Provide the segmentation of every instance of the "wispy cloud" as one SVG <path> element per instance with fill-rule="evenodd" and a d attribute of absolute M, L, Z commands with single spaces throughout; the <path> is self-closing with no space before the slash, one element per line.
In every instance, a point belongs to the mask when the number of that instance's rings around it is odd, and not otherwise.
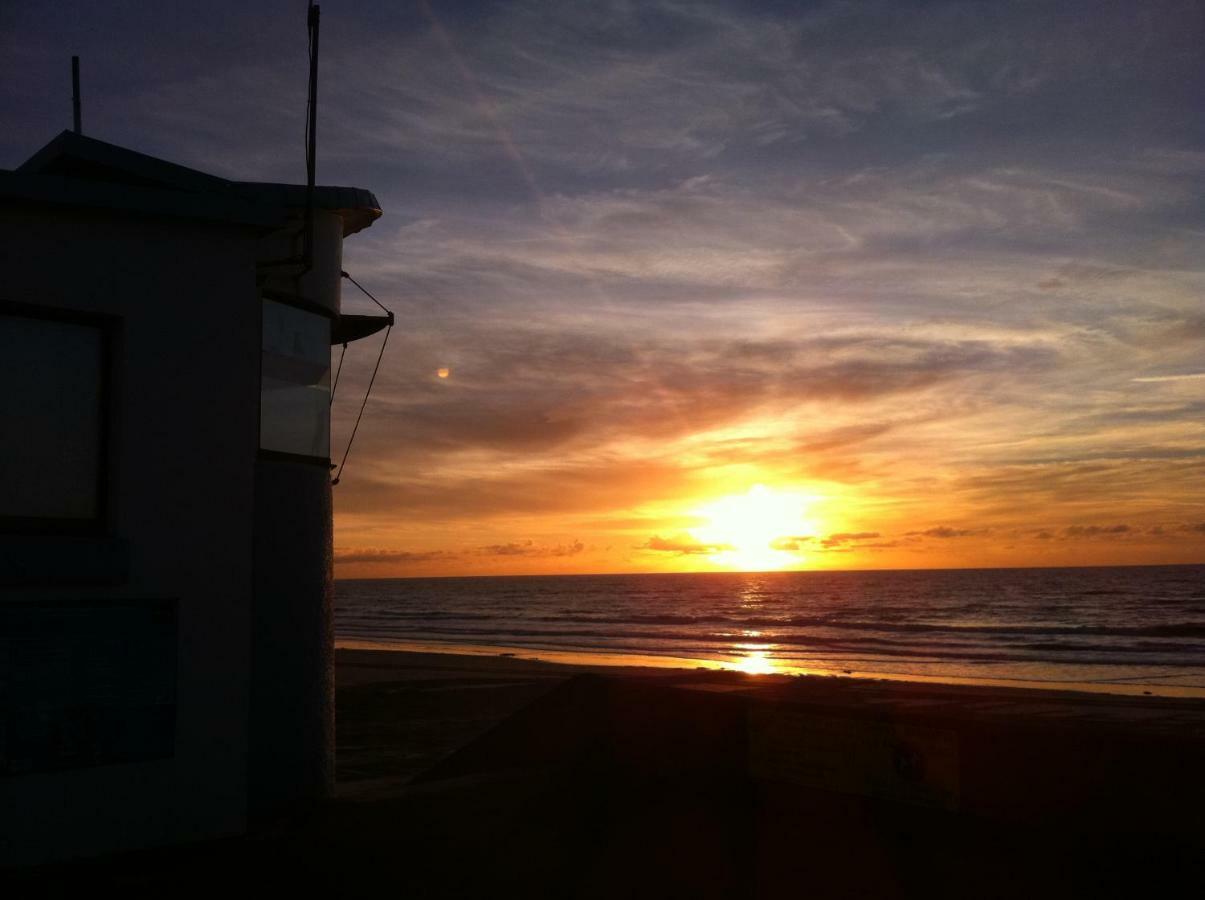
<path fill-rule="evenodd" d="M 696 555 L 712 555 L 732 548 L 730 544 L 701 542 L 687 535 L 681 535 L 667 538 L 653 536 L 638 548 L 683 556 Z"/>
<path fill-rule="evenodd" d="M 1138 377 L 1131 380 L 1136 382 L 1151 383 L 1167 382 L 1188 381 L 1205 379 L 1205 373 L 1189 373 L 1185 374 L 1156 376 Z"/>

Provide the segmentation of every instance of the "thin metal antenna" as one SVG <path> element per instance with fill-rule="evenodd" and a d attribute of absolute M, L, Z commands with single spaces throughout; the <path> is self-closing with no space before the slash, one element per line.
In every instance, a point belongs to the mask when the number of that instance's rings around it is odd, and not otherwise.
<path fill-rule="evenodd" d="M 307 13 L 307 28 L 309 36 L 309 76 L 307 106 L 306 162 L 307 168 L 307 183 L 303 254 L 304 263 L 303 268 L 307 272 L 311 269 L 313 261 L 314 225 L 314 196 L 316 160 L 317 102 L 320 17 L 320 7 L 311 1 Z"/>
<path fill-rule="evenodd" d="M 73 129 L 75 134 L 82 134 L 81 115 L 80 72 L 80 59 L 77 55 L 72 57 L 73 112 Z"/>

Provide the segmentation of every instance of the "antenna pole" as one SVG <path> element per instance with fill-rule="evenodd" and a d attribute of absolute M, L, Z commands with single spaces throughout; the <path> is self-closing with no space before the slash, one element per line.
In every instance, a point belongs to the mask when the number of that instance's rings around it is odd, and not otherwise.
<path fill-rule="evenodd" d="M 75 134 L 82 134 L 81 116 L 80 75 L 80 57 L 77 55 L 72 57 L 73 112 L 73 128 Z"/>
<path fill-rule="evenodd" d="M 310 46 L 306 157 L 307 171 L 306 217 L 303 254 L 305 271 L 309 271 L 312 265 L 314 230 L 313 214 L 314 210 L 314 193 L 316 173 L 316 139 L 318 71 L 320 18 L 320 6 L 311 3 L 308 9 L 307 26 L 309 32 Z"/>

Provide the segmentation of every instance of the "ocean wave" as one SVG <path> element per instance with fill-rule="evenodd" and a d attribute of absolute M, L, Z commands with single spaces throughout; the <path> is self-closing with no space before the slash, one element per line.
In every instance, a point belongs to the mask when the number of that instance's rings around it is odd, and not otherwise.
<path fill-rule="evenodd" d="M 986 652 L 1016 653 L 1021 652 L 1058 653 L 1062 660 L 1095 653 L 1117 654 L 1119 659 L 1161 654 L 1169 658 L 1180 656 L 1199 665 L 1205 665 L 1205 644 L 1167 643 L 1143 641 L 1126 644 L 1075 643 L 1064 641 L 1033 641 L 994 647 L 988 642 L 947 641 L 925 644 L 865 634 L 831 635 L 768 633 L 754 637 L 710 631 L 683 631 L 664 629 L 636 630 L 618 629 L 607 631 L 567 628 L 463 627 L 441 624 L 430 624 L 423 627 L 393 631 L 393 635 L 416 639 L 457 640 L 490 644 L 501 640 L 538 641 L 567 644 L 571 642 L 595 648 L 609 647 L 624 641 L 641 641 L 643 646 L 668 644 L 686 650 L 722 646 L 731 651 L 750 644 L 797 649 L 802 648 L 849 652 L 868 651 L 885 655 L 936 655 L 978 660 Z"/>
<path fill-rule="evenodd" d="M 623 616 L 583 616 L 577 615 L 527 616 L 528 621 L 608 625 L 726 625 L 736 628 L 798 628 L 815 627 L 905 633 L 929 633 L 1023 635 L 1084 635 L 1130 637 L 1205 637 L 1205 622 L 1181 622 L 1142 626 L 1078 625 L 967 624 L 923 622 L 892 622 L 842 619 L 838 617 L 795 616 L 773 617 L 738 617 L 716 614 L 699 615 L 634 614 Z"/>
<path fill-rule="evenodd" d="M 828 646 L 811 648 L 800 646 L 781 646 L 767 652 L 770 659 L 803 664 L 819 660 L 864 665 L 891 660 L 908 660 L 912 662 L 1034 664 L 1122 667 L 1129 668 L 1139 665 L 1205 671 L 1205 665 L 1200 658 L 1163 658 L 1152 660 L 1103 654 L 1068 658 L 1064 655 L 1044 655 L 1040 653 L 1013 653 L 985 650 L 970 652 L 949 652 L 920 647 L 878 648 L 868 653 L 864 647 L 848 646 Z M 618 641 L 602 643 L 573 640 L 522 640 L 513 635 L 480 636 L 480 641 L 468 642 L 476 645 L 535 650 L 557 650 L 680 657 L 728 659 L 745 655 L 736 647 L 702 641 L 699 646 L 651 645 Z M 425 635 L 392 636 L 402 642 L 461 644 L 467 643 L 449 636 Z M 380 639 L 382 635 L 371 632 L 360 633 L 349 632 L 340 635 L 347 638 Z M 530 637 L 556 637 L 547 635 Z"/>
<path fill-rule="evenodd" d="M 1118 677 L 1132 671 L 1205 671 L 1205 566 L 1164 568 L 845 573 L 808 573 L 477 578 L 336 583 L 335 623 L 338 636 L 418 642 L 668 655 L 685 658 L 730 657 L 763 646 L 772 656 L 851 667 L 866 659 L 899 671 L 922 673 L 980 666 L 1016 674 L 1047 665 L 1078 673 L 1118 666 Z"/>

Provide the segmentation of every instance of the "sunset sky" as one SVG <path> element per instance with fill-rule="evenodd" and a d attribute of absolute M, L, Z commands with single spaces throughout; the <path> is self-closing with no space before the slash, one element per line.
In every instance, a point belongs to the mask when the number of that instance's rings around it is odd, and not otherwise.
<path fill-rule="evenodd" d="M 318 181 L 371 188 L 386 214 L 345 246 L 345 268 L 397 313 L 399 321 L 335 502 L 336 576 L 1205 562 L 1205 9 L 1200 2 L 768 3 L 561 1 L 541 3 L 323 3 Z M 70 54 L 83 56 L 85 133 L 230 178 L 304 181 L 305 2 L 5 4 L 0 12 L 0 167 L 13 168 L 70 123 Z M 372 338 L 350 348 L 335 404 L 334 447 L 343 447 L 378 346 Z"/>

